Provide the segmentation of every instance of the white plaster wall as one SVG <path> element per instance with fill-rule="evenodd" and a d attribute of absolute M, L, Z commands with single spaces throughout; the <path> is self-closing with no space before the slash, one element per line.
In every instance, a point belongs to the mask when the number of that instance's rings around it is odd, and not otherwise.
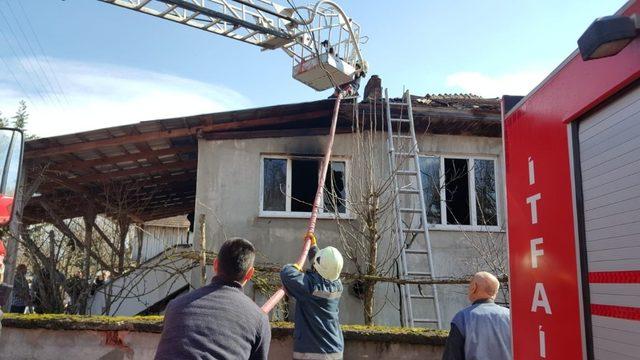
<path fill-rule="evenodd" d="M 326 136 L 233 140 L 199 141 L 199 150 L 196 204 L 196 220 L 204 213 L 207 220 L 207 248 L 216 251 L 225 238 L 236 236 L 245 237 L 255 244 L 259 252 L 258 262 L 286 263 L 294 261 L 300 252 L 301 239 L 306 229 L 307 219 L 264 218 L 259 216 L 260 170 L 261 154 L 323 155 Z M 421 154 L 450 155 L 497 156 L 498 171 L 497 179 L 498 205 L 502 223 L 504 218 L 502 155 L 501 139 L 464 136 L 436 135 L 423 135 L 418 138 Z M 468 240 L 468 236 L 475 236 L 474 232 L 432 230 L 431 234 L 435 271 L 436 276 L 457 276 L 466 275 L 475 270 L 471 267 L 475 253 Z M 381 284 L 377 292 L 377 304 L 387 303 L 376 317 L 376 323 L 384 325 L 398 325 L 400 320 L 397 309 L 398 295 L 397 286 Z M 439 290 L 442 316 L 445 328 L 458 310 L 467 305 L 465 286 L 440 286 Z M 341 303 L 341 322 L 347 324 L 362 323 L 361 301 L 351 295 L 345 295 Z M 316 232 L 321 246 L 331 245 L 341 248 L 336 224 L 334 220 L 319 219 Z M 351 134 L 338 134 L 335 139 L 333 155 L 351 158 L 351 168 L 357 168 L 358 159 L 353 158 L 353 139 Z M 387 152 L 384 134 L 380 134 L 376 144 L 379 171 L 388 173 Z M 259 295 L 253 294 L 250 285 L 246 292 L 261 304 L 263 300 Z M 197 285 L 199 277 L 195 271 L 192 280 Z M 353 271 L 351 265 L 347 264 L 346 271 Z M 197 231 L 194 244 L 199 244 Z"/>
<path fill-rule="evenodd" d="M 142 267 L 115 279 L 98 289 L 88 300 L 88 315 L 129 316 L 136 315 L 188 285 L 189 275 L 189 270 L 190 259 L 180 258 L 180 253 L 192 250 L 191 246 L 186 246 L 169 249 L 166 253 L 158 255 Z"/>
<path fill-rule="evenodd" d="M 153 359 L 159 340 L 159 334 L 138 332 L 118 331 L 117 335 L 122 344 L 108 344 L 108 334 L 113 332 L 82 330 L 65 330 L 23 329 L 3 327 L 0 339 L 0 359 L 25 360 L 31 359 L 48 360 L 96 359 L 107 360 L 122 360 Z"/>
<path fill-rule="evenodd" d="M 107 360 L 140 360 L 153 359 L 160 337 L 158 333 L 131 332 L 123 331 L 114 332 L 83 330 L 54 330 L 9 328 L 5 327 L 0 338 L 0 360 L 90 360 L 94 359 Z M 381 359 L 432 360 L 441 359 L 443 347 L 439 346 L 388 342 L 359 341 L 350 340 L 346 342 L 344 359 Z M 292 341 L 290 337 L 272 340 L 268 358 L 278 360 L 291 358 L 292 350 Z M 120 340 L 116 344 L 108 338 Z"/>

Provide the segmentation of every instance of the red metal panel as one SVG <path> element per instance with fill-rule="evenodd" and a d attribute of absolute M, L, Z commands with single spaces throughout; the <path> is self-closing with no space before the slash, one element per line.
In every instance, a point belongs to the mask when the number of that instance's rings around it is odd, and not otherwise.
<path fill-rule="evenodd" d="M 583 351 L 581 329 L 580 287 L 578 281 L 578 267 L 576 257 L 571 180 L 566 125 L 556 117 L 537 115 L 533 117 L 526 112 L 517 110 L 505 122 L 505 147 L 510 269 L 510 285 L 514 359 L 581 359 Z M 540 287 L 537 299 L 542 299 L 542 290 L 548 301 L 550 313 L 543 307 L 539 306 L 532 312 L 536 286 Z M 532 222 L 532 204 L 538 193 L 541 198 L 535 202 L 536 206 L 537 224 Z M 529 183 L 529 159 L 532 159 L 534 183 Z M 532 252 L 532 240 L 541 239 L 533 242 L 533 248 L 544 252 L 539 256 Z M 527 198 L 533 199 L 527 204 Z"/>
<path fill-rule="evenodd" d="M 577 262 L 575 225 L 571 182 L 572 178 L 567 123 L 577 118 L 621 89 L 640 77 L 640 38 L 637 38 L 615 57 L 585 62 L 578 55 L 569 61 L 533 93 L 504 120 L 504 129 L 510 265 L 510 281 L 514 359 L 584 359 L 581 307 L 580 269 Z M 640 13 L 640 3 L 636 2 L 627 8 L 625 14 Z"/>
<path fill-rule="evenodd" d="M 640 308 L 632 307 L 609 305 L 593 304 L 590 306 L 592 315 L 595 315 L 609 317 L 631 320 L 640 321 Z"/>
<path fill-rule="evenodd" d="M 615 284 L 613 283 L 621 284 L 625 283 L 634 284 L 640 284 L 640 271 L 615 271 L 611 272 L 589 272 L 589 283 L 608 283 Z"/>

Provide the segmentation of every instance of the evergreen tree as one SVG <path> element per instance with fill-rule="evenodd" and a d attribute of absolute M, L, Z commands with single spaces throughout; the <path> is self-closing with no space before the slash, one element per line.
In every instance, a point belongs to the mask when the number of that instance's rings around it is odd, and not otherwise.
<path fill-rule="evenodd" d="M 24 100 L 20 100 L 18 108 L 15 115 L 12 117 L 13 123 L 12 122 L 13 127 L 17 128 L 23 131 L 26 140 L 29 140 L 37 138 L 37 136 L 27 133 L 26 128 L 27 122 L 29 115 L 27 109 L 27 105 Z M 10 122 L 5 118 L 1 126 L 7 126 Z"/>
<path fill-rule="evenodd" d="M 0 127 L 6 127 L 10 124 L 9 123 L 8 119 L 7 119 L 2 116 L 2 112 L 0 110 Z"/>
<path fill-rule="evenodd" d="M 24 131 L 26 126 L 27 122 L 29 116 L 27 112 L 27 106 L 25 101 L 24 100 L 20 100 L 18 109 L 16 112 L 15 116 L 12 117 L 13 121 L 13 126 Z"/>

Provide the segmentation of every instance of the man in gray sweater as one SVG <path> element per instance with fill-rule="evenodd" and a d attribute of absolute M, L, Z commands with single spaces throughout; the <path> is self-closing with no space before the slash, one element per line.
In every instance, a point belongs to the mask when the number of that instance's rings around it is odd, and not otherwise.
<path fill-rule="evenodd" d="M 221 247 L 217 257 L 214 261 L 215 276 L 210 284 L 193 291 L 170 302 L 166 310 L 163 331 L 155 358 L 156 360 L 221 359 L 249 359 L 254 360 L 267 359 L 270 345 L 271 335 L 268 318 L 252 300 L 244 294 L 242 288 L 246 282 L 250 280 L 254 272 L 255 247 L 248 241 L 238 237 L 225 242 Z"/>

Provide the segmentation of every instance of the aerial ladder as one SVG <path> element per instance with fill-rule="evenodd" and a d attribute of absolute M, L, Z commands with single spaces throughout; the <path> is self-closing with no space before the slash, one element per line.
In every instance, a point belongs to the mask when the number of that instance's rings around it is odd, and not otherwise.
<path fill-rule="evenodd" d="M 322 197 L 324 183 L 330 160 L 340 103 L 345 95 L 350 95 L 350 84 L 363 76 L 367 70 L 367 65 L 360 50 L 361 38 L 359 25 L 349 18 L 337 4 L 331 1 L 321 0 L 313 6 L 295 6 L 292 0 L 287 0 L 288 6 L 281 6 L 271 1 L 261 0 L 99 0 L 107 3 L 193 27 L 205 31 L 254 45 L 266 50 L 282 49 L 292 60 L 292 77 L 318 91 L 335 88 L 337 91 L 330 131 L 311 215 L 300 256 L 296 262 L 300 267 L 304 265 L 310 246 Z M 262 310 L 267 314 L 285 296 L 282 287 L 263 305 Z"/>
<path fill-rule="evenodd" d="M 337 4 L 331 1 L 321 0 L 313 6 L 295 6 L 292 0 L 287 0 L 288 6 L 283 6 L 267 0 L 100 0 L 100 1 L 161 18 L 260 47 L 263 51 L 280 49 L 290 56 L 293 63 L 292 74 L 295 79 L 319 91 L 337 87 L 348 83 L 366 72 L 367 65 L 360 50 L 360 45 L 365 38 L 361 38 L 359 25 L 347 16 Z"/>

